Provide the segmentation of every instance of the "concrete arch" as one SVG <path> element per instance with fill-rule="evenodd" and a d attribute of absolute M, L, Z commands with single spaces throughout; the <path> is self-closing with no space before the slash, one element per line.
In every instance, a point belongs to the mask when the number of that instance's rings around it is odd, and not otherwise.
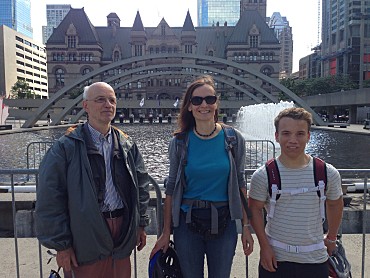
<path fill-rule="evenodd" d="M 128 83 L 137 81 L 141 79 L 155 76 L 168 75 L 173 72 L 170 71 L 160 72 L 156 72 L 149 74 L 137 76 L 134 77 L 117 84 L 111 86 L 115 89 L 115 90 L 120 87 L 127 85 Z M 55 124 L 59 124 L 65 117 L 78 103 L 82 101 L 82 95 L 80 95 L 71 102 L 69 106 L 67 106 L 59 116 L 53 120 Z M 219 76 L 212 76 L 216 81 L 223 82 L 228 85 L 235 88 L 249 96 L 257 103 L 261 103 L 261 100 L 243 88 L 228 81 Z M 205 73 L 195 72 L 182 71 L 180 72 L 176 72 L 176 74 L 182 75 L 195 76 L 199 76 Z M 73 117 L 71 117 L 71 122 L 76 123 L 84 114 L 83 109 Z M 113 77 L 108 80 L 106 80 L 108 83 L 120 78 L 120 75 L 116 75 L 114 80 Z M 141 71 L 144 68 L 140 68 Z M 203 68 L 205 67 L 200 67 Z"/>
<path fill-rule="evenodd" d="M 202 66 L 196 63 L 202 61 L 214 64 L 216 63 L 239 70 L 246 75 L 257 78 L 269 83 L 279 90 L 298 105 L 309 111 L 313 116 L 315 122 L 320 125 L 324 124 L 321 118 L 299 97 L 275 80 L 251 68 L 244 64 L 240 64 L 235 62 L 212 56 L 176 53 L 172 54 L 158 54 L 133 57 L 115 62 L 95 70 L 87 74 L 68 86 L 64 87 L 56 93 L 37 110 L 35 115 L 24 123 L 23 127 L 32 127 L 51 106 L 58 101 L 69 91 L 84 84 L 88 80 L 101 76 L 106 71 L 111 69 L 120 68 L 124 65 L 130 64 L 136 71 L 131 70 L 122 72 L 119 76 L 129 77 L 125 82 L 129 83 L 135 80 L 149 77 L 154 75 L 154 72 L 146 75 L 131 76 L 135 72 L 146 70 L 154 66 L 135 67 L 139 62 L 150 61 L 152 62 L 158 59 L 160 61 L 153 67 L 158 68 L 162 68 L 163 61 L 178 59 L 182 60 L 179 62 L 170 64 L 164 63 L 168 68 L 185 68 L 185 66 L 192 68 L 197 68 L 207 70 L 213 72 L 219 72 L 221 76 L 225 76 L 237 80 L 246 86 L 251 88 L 264 95 L 273 102 L 279 101 L 262 88 L 259 87 L 247 78 L 236 75 L 228 71 L 206 66 Z M 61 119 L 70 111 L 71 107 L 66 107 L 53 124 L 59 124 Z M 115 76 L 103 81 L 110 82 L 119 78 Z M 185 61 L 195 61 L 195 64 L 184 64 L 180 62 Z M 82 100 L 82 95 L 75 99 L 79 102 L 72 105 L 73 107 Z M 242 89 L 250 94 L 247 90 L 240 86 L 238 86 Z M 226 83 L 227 79 L 222 79 L 222 82 Z M 179 73 L 170 70 L 169 73 Z M 231 87 L 237 88 L 235 85 Z M 254 100 L 258 103 L 258 100 Z"/>

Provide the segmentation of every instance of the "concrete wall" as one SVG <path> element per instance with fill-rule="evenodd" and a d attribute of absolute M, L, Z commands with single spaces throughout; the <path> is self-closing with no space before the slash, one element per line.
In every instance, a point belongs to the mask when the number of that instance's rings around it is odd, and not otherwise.
<path fill-rule="evenodd" d="M 18 237 L 34 237 L 36 236 L 34 223 L 35 215 L 34 211 L 35 201 L 31 201 L 27 202 L 17 202 L 16 226 Z M 344 234 L 361 234 L 363 230 L 362 231 L 363 211 L 352 207 L 345 207 L 343 216 L 342 227 Z M 12 211 L 11 202 L 0 202 L 0 237 L 13 237 L 14 233 L 12 215 Z M 151 220 L 150 224 L 146 229 L 147 234 L 152 235 L 157 235 L 157 229 L 156 208 L 152 206 L 147 210 Z M 370 214 L 367 212 L 366 226 L 366 230 L 370 231 Z"/>

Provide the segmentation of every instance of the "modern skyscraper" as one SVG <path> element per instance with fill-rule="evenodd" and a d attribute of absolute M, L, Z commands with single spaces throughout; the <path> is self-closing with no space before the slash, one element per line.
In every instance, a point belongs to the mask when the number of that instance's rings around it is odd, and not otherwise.
<path fill-rule="evenodd" d="M 42 27 L 43 33 L 43 44 L 46 44 L 47 41 L 53 32 L 54 28 L 56 28 L 68 13 L 71 8 L 71 5 L 57 4 L 55 5 L 46 5 L 46 9 L 47 25 Z"/>
<path fill-rule="evenodd" d="M 33 39 L 33 32 L 31 24 L 31 5 L 30 0 L 0 0 L 0 25 L 5 25 Z"/>
<path fill-rule="evenodd" d="M 46 59 L 46 50 L 42 44 L 4 25 L 0 26 L 0 95 L 10 96 L 11 87 L 19 80 L 25 80 L 29 85 L 31 90 L 37 98 L 48 98 L 48 92 L 47 68 Z"/>
<path fill-rule="evenodd" d="M 322 0 L 322 43 L 321 48 L 322 72 L 323 76 L 327 76 L 339 74 L 349 75 L 353 81 L 357 82 L 361 86 L 364 80 L 370 79 L 370 10 L 369 2 L 364 0 Z"/>
<path fill-rule="evenodd" d="M 227 0 L 229 1 L 221 0 L 197 0 L 198 22 L 198 26 L 203 27 L 210 26 L 214 26 L 218 23 L 221 25 L 225 25 L 225 23 L 230 26 L 235 26 L 238 21 L 240 17 L 240 0 Z"/>
<path fill-rule="evenodd" d="M 247 10 L 252 11 L 258 11 L 263 18 L 267 17 L 266 16 L 266 0 L 231 0 L 227 1 L 223 0 L 197 0 L 198 22 L 198 26 L 202 27 L 218 25 L 216 24 L 224 25 L 235 26 L 239 19 L 242 13 Z"/>
<path fill-rule="evenodd" d="M 269 17 L 268 23 L 269 27 L 274 29 L 275 34 L 279 41 L 281 45 L 280 64 L 280 79 L 290 75 L 292 72 L 293 52 L 293 48 L 292 29 L 289 25 L 289 22 L 286 17 L 282 17 L 279 12 L 274 12 L 270 19 Z"/>

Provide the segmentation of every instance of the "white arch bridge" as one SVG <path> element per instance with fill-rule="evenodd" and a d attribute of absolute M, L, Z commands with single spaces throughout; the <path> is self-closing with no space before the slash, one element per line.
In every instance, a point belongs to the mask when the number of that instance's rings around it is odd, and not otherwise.
<path fill-rule="evenodd" d="M 82 76 L 71 84 L 62 88 L 40 106 L 34 115 L 24 123 L 23 128 L 33 127 L 38 120 L 56 103 L 71 91 L 76 89 L 91 81 L 103 81 L 111 84 L 114 89 L 119 88 L 131 83 L 157 76 L 184 75 L 198 76 L 211 72 L 215 80 L 228 86 L 239 92 L 243 93 L 247 96 L 256 104 L 264 102 L 270 102 L 277 103 L 279 100 L 271 92 L 279 92 L 299 106 L 312 113 L 314 121 L 317 125 L 325 125 L 320 116 L 316 114 L 306 102 L 275 80 L 253 69 L 247 65 L 238 63 L 224 59 L 211 56 L 175 53 L 177 54 L 159 54 L 134 57 L 118 61 L 102 67 Z M 53 125 L 58 125 L 82 100 L 82 93 L 74 99 L 58 114 L 53 119 Z M 104 73 L 111 70 L 120 70 L 118 74 L 109 77 L 103 80 Z M 270 84 L 269 92 L 255 82 L 256 78 L 266 83 Z M 71 123 L 75 123 L 83 116 L 84 112 L 82 109 L 79 113 L 71 118 Z"/>

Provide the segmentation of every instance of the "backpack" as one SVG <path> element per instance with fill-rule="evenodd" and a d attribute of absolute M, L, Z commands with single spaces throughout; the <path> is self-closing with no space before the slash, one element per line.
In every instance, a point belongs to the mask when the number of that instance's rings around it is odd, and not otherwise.
<path fill-rule="evenodd" d="M 231 126 L 223 124 L 221 124 L 222 128 L 224 132 L 226 141 L 228 146 L 228 150 L 230 150 L 232 154 L 232 156 L 235 160 L 235 148 L 237 148 L 237 139 L 235 129 Z M 184 150 L 186 144 L 187 136 L 187 132 L 183 132 L 176 135 L 176 151 L 178 155 L 179 158 L 181 158 L 182 151 Z M 244 195 L 240 188 L 239 187 L 240 198 L 243 206 L 247 214 L 248 219 L 252 218 L 251 217 L 251 214 L 249 209 L 247 200 Z M 183 158 L 184 159 L 183 166 L 184 168 L 187 164 L 187 160 L 186 153 Z M 182 174 L 184 175 L 180 178 L 185 180 L 184 174 Z M 183 173 L 186 171 L 182 171 Z"/>
<path fill-rule="evenodd" d="M 326 163 L 319 158 L 313 157 L 314 178 L 316 187 L 310 188 L 302 188 L 282 190 L 281 184 L 281 180 L 279 171 L 275 157 L 269 160 L 268 160 L 265 165 L 268 178 L 268 182 L 270 199 L 270 209 L 268 213 L 268 217 L 273 218 L 276 202 L 279 199 L 280 195 L 285 193 L 292 195 L 302 193 L 316 191 L 318 196 L 320 200 L 320 213 L 323 223 L 325 220 L 325 202 L 326 198 L 325 194 L 327 187 L 327 176 Z"/>

